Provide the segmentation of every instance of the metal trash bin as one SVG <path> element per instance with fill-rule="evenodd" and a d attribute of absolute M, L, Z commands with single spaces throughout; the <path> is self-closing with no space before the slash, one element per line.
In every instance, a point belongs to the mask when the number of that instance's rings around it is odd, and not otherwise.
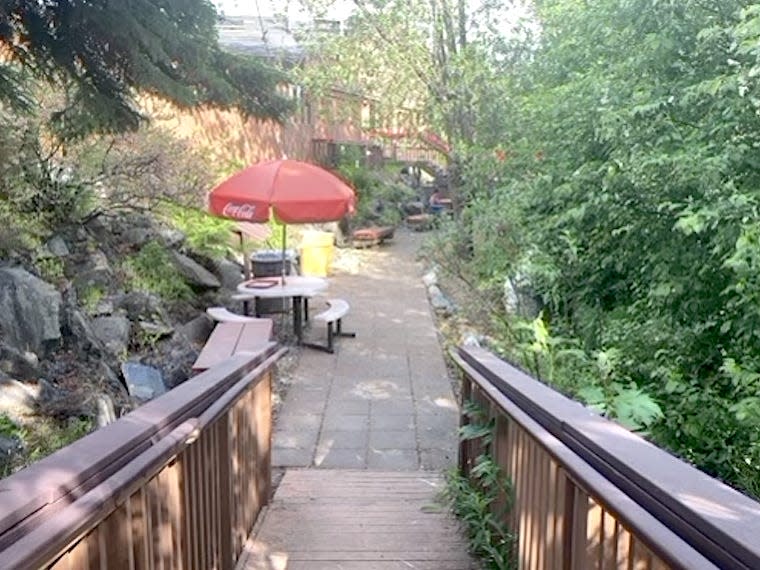
<path fill-rule="evenodd" d="M 283 264 L 284 266 L 284 275 L 292 275 L 297 271 L 298 263 L 298 258 L 296 250 L 288 249 L 283 257 L 283 250 L 257 250 L 251 254 L 252 272 L 254 277 L 273 277 L 283 275 Z M 256 314 L 265 314 L 280 313 L 288 311 L 287 299 L 258 299 L 256 306 Z"/>

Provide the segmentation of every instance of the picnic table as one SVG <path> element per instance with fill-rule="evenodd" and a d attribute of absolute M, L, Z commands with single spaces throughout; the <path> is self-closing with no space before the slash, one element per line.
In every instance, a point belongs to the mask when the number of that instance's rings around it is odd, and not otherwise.
<path fill-rule="evenodd" d="M 239 284 L 237 288 L 238 293 L 232 297 L 236 300 L 247 301 L 261 299 L 292 299 L 293 321 L 293 329 L 298 343 L 301 343 L 303 335 L 303 314 L 308 320 L 308 299 L 327 289 L 328 281 L 324 278 L 309 276 L 288 276 L 283 279 L 282 277 L 269 277 L 252 279 Z"/>

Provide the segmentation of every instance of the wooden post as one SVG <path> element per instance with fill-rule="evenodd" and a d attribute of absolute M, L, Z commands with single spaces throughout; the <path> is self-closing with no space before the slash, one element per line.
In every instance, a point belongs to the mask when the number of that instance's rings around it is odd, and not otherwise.
<path fill-rule="evenodd" d="M 230 464 L 231 458 L 231 447 L 229 425 L 229 415 L 233 411 L 229 410 L 219 418 L 216 428 L 220 437 L 217 443 L 217 458 L 219 470 L 219 510 L 221 530 L 221 543 L 220 547 L 221 565 L 222 570 L 233 570 L 233 545 L 232 500 Z"/>

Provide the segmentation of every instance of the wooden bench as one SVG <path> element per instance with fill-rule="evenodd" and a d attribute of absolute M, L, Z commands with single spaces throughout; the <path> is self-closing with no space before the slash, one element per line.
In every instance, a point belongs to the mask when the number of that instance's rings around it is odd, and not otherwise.
<path fill-rule="evenodd" d="M 202 371 L 212 367 L 222 362 L 235 354 L 243 352 L 254 352 L 271 340 L 274 321 L 270 319 L 249 318 L 251 322 L 222 322 L 216 326 L 209 337 L 192 367 L 192 371 Z"/>
<path fill-rule="evenodd" d="M 331 299 L 327 301 L 329 308 L 311 318 L 314 321 L 319 321 L 327 324 L 327 346 L 309 343 L 301 343 L 305 346 L 325 351 L 330 353 L 334 353 L 333 342 L 334 336 L 351 337 L 355 337 L 357 333 L 342 331 L 342 318 L 349 312 L 350 308 L 348 302 L 342 299 Z"/>
<path fill-rule="evenodd" d="M 359 229 L 353 232 L 352 237 L 354 246 L 358 248 L 369 247 L 382 244 L 386 240 L 392 239 L 395 232 L 395 228 L 391 226 L 381 227 L 376 226 Z"/>
<path fill-rule="evenodd" d="M 411 229 L 415 231 L 425 231 L 430 229 L 434 226 L 435 216 L 432 214 L 419 214 L 406 217 L 406 225 Z"/>

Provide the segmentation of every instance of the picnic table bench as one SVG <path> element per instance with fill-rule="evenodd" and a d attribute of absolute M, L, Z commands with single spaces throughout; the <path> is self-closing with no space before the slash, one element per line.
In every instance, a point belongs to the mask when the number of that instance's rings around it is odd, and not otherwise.
<path fill-rule="evenodd" d="M 406 220 L 406 225 L 411 229 L 415 231 L 425 231 L 431 229 L 435 223 L 436 215 L 424 213 L 420 214 L 407 216 Z"/>
<path fill-rule="evenodd" d="M 395 228 L 391 226 L 375 226 L 371 227 L 363 228 L 354 231 L 352 235 L 353 243 L 354 247 L 360 248 L 369 247 L 383 243 L 386 240 L 392 239 L 395 232 Z"/>
<path fill-rule="evenodd" d="M 322 345 L 311 343 L 301 343 L 305 346 L 325 351 L 325 352 L 334 353 L 333 342 L 335 336 L 350 337 L 355 337 L 357 333 L 351 332 L 346 332 L 342 330 L 342 318 L 347 315 L 350 309 L 348 302 L 342 299 L 329 299 L 327 302 L 329 308 L 314 316 L 312 320 L 327 323 L 327 345 Z"/>
<path fill-rule="evenodd" d="M 208 369 L 238 353 L 245 352 L 253 352 L 259 349 L 271 339 L 273 328 L 273 321 L 269 319 L 257 319 L 249 318 L 249 322 L 221 322 L 213 330 L 192 367 L 193 371 L 199 372 Z"/>

